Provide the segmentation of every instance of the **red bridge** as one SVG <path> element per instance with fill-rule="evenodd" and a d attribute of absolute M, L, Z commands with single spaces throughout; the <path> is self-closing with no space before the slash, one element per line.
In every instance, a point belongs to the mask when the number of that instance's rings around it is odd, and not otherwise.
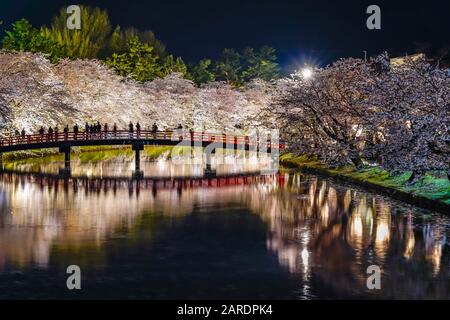
<path fill-rule="evenodd" d="M 144 148 L 145 145 L 162 145 L 171 146 L 204 147 L 207 158 L 206 165 L 207 163 L 206 174 L 212 173 L 211 166 L 211 155 L 218 148 L 270 153 L 275 156 L 278 156 L 280 149 L 284 149 L 284 143 L 273 143 L 267 140 L 263 141 L 258 140 L 256 136 L 240 136 L 220 133 L 188 132 L 182 130 L 166 131 L 150 131 L 146 130 L 130 132 L 123 130 L 118 131 L 88 132 L 69 132 L 49 133 L 10 137 L 0 139 L 0 156 L 6 152 L 47 148 L 58 148 L 60 152 L 65 154 L 65 167 L 61 173 L 70 175 L 70 155 L 71 147 L 80 146 L 121 145 L 130 145 L 135 152 L 135 169 L 134 176 L 140 178 L 144 175 L 140 169 L 140 153 Z"/>

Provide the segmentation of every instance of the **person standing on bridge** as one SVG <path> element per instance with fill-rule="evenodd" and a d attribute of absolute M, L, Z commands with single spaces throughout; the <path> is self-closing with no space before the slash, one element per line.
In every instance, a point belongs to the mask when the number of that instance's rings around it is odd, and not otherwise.
<path fill-rule="evenodd" d="M 43 140 L 44 134 L 45 132 L 45 130 L 42 125 L 41 128 L 39 129 L 40 139 L 42 143 Z"/>
<path fill-rule="evenodd" d="M 74 134 L 74 139 L 77 140 L 78 132 L 79 132 L 79 128 L 77 124 L 75 124 L 73 128 Z"/>
<path fill-rule="evenodd" d="M 101 131 L 102 131 L 102 127 L 99 121 L 97 121 L 96 128 L 96 132 L 98 132 L 101 139 L 102 134 Z"/>
<path fill-rule="evenodd" d="M 129 138 L 132 138 L 133 137 L 134 129 L 133 124 L 130 120 L 129 127 Z"/>
<path fill-rule="evenodd" d="M 53 132 L 54 132 L 52 127 L 50 126 L 48 130 L 48 134 L 47 139 L 49 141 L 53 141 Z"/>
<path fill-rule="evenodd" d="M 183 138 L 183 127 L 180 123 L 177 128 L 177 131 L 179 136 L 179 140 L 182 140 Z"/>
<path fill-rule="evenodd" d="M 58 137 L 59 131 L 58 126 L 55 126 L 54 132 L 55 140 L 56 141 L 58 141 Z"/>
<path fill-rule="evenodd" d="M 139 140 L 141 131 L 141 127 L 138 121 L 136 124 L 137 139 L 138 138 Z"/>
<path fill-rule="evenodd" d="M 152 131 L 154 139 L 158 138 L 157 137 L 158 127 L 155 121 L 152 126 Z"/>
<path fill-rule="evenodd" d="M 25 140 L 25 137 L 26 133 L 24 127 L 21 132 L 21 136 L 22 140 Z"/>
<path fill-rule="evenodd" d="M 115 138 L 117 135 L 117 125 L 115 122 L 113 125 L 113 132 Z"/>
<path fill-rule="evenodd" d="M 108 138 L 108 125 L 106 122 L 104 125 L 104 129 L 103 127 L 104 131 L 104 138 Z"/>
<path fill-rule="evenodd" d="M 66 125 L 63 130 L 64 134 L 64 140 L 67 140 L 68 139 L 68 135 L 69 129 L 68 125 Z"/>
<path fill-rule="evenodd" d="M 89 127 L 89 123 L 87 122 L 85 122 L 85 138 L 87 141 L 89 134 L 90 129 Z"/>

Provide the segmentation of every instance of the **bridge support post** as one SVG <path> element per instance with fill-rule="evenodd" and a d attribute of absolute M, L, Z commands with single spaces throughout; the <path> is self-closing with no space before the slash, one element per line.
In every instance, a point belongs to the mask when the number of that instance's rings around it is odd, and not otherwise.
<path fill-rule="evenodd" d="M 60 168 L 59 173 L 62 175 L 66 176 L 70 176 L 71 171 L 70 160 L 71 146 L 68 144 L 64 145 L 59 147 L 59 151 L 60 153 L 64 153 L 64 168 Z"/>
<path fill-rule="evenodd" d="M 141 152 L 144 148 L 144 145 L 141 143 L 134 143 L 132 146 L 132 150 L 135 151 L 135 169 L 133 172 L 133 178 L 138 179 L 144 178 L 143 177 L 144 175 L 142 170 L 140 168 L 140 150 Z"/>
<path fill-rule="evenodd" d="M 210 151 L 209 152 L 208 148 L 205 148 L 206 156 L 206 167 L 204 171 L 204 176 L 207 177 L 212 177 L 216 176 L 216 171 L 214 170 L 212 170 L 211 159 L 211 155 L 215 153 L 215 148 Z"/>
<path fill-rule="evenodd" d="M 0 171 L 3 170 L 3 153 L 0 153 Z"/>

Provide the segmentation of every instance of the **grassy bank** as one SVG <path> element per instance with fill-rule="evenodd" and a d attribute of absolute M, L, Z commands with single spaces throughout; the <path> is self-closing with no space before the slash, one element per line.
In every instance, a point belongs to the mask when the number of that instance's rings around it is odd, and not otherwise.
<path fill-rule="evenodd" d="M 378 167 L 370 166 L 360 169 L 349 166 L 338 168 L 329 168 L 316 159 L 303 156 L 295 156 L 288 153 L 280 156 L 280 162 L 283 166 L 293 168 L 298 168 L 305 171 L 322 174 L 370 188 L 398 199 L 404 201 L 430 209 L 440 211 L 446 213 L 450 213 L 450 183 L 445 174 L 440 172 L 427 174 L 421 179 L 413 184 L 408 184 L 407 182 L 411 175 L 411 171 L 395 175 Z"/>

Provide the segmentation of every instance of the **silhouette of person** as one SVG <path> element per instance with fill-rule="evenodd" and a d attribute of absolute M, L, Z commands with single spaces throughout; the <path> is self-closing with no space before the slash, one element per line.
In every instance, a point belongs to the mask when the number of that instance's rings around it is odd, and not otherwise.
<path fill-rule="evenodd" d="M 74 139 L 76 140 L 78 135 L 79 129 L 78 125 L 76 123 L 73 128 L 74 134 Z"/>
<path fill-rule="evenodd" d="M 68 125 L 66 125 L 63 130 L 64 134 L 64 139 L 67 140 L 68 136 L 69 129 Z"/>
<path fill-rule="evenodd" d="M 53 140 L 53 132 L 54 132 L 52 127 L 50 126 L 48 130 L 48 139 L 46 140 L 51 140 L 49 141 Z"/>
<path fill-rule="evenodd" d="M 117 125 L 115 122 L 113 125 L 113 133 L 115 137 L 117 134 Z"/>
<path fill-rule="evenodd" d="M 152 132 L 155 140 L 157 137 L 158 127 L 155 121 L 152 126 Z"/>
<path fill-rule="evenodd" d="M 133 125 L 133 124 L 131 121 L 129 124 L 129 137 L 132 138 L 134 130 Z"/>
<path fill-rule="evenodd" d="M 140 136 L 141 131 L 141 127 L 138 121 L 136 124 L 136 129 L 138 137 Z"/>
<path fill-rule="evenodd" d="M 45 130 L 42 125 L 39 130 L 40 138 L 41 142 L 43 141 L 43 137 L 45 132 Z"/>
<path fill-rule="evenodd" d="M 183 138 L 183 127 L 180 123 L 177 128 L 177 129 L 179 136 L 179 140 L 182 140 Z"/>

